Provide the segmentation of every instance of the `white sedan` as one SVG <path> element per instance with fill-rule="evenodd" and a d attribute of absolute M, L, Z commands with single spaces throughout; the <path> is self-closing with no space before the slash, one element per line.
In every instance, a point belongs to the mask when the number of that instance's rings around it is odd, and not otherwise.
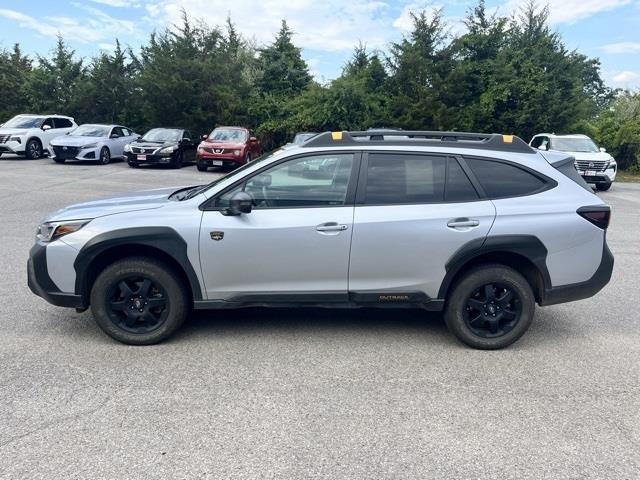
<path fill-rule="evenodd" d="M 124 146 L 140 137 L 127 127 L 115 125 L 91 124 L 83 124 L 68 134 L 54 138 L 49 144 L 53 159 L 57 163 L 63 163 L 67 160 L 86 160 L 95 161 L 99 164 L 108 164 L 112 158 L 124 158 Z"/>

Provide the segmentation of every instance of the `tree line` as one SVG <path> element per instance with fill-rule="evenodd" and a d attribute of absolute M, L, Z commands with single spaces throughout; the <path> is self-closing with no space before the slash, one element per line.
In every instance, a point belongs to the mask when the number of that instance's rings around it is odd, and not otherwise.
<path fill-rule="evenodd" d="M 294 40 L 294 34 L 284 20 L 272 43 L 262 47 L 241 35 L 229 18 L 223 27 L 211 26 L 183 15 L 180 26 L 150 35 L 148 42 L 135 52 L 117 42 L 113 52 L 103 52 L 88 61 L 78 57 L 60 36 L 50 56 L 28 57 L 17 43 L 12 50 L 0 50 L 0 122 L 22 112 L 62 113 L 74 116 L 78 122 L 121 123 L 142 132 L 154 126 L 182 126 L 204 133 L 221 124 L 251 127 L 269 148 L 288 141 L 296 131 L 352 130 L 375 127 L 515 133 L 528 141 L 536 132 L 587 133 L 621 158 L 622 167 L 639 168 L 640 100 L 639 94 L 608 89 L 601 77 L 599 61 L 566 48 L 559 34 L 549 27 L 547 10 L 531 2 L 512 17 L 489 14 L 482 0 L 466 14 L 464 34 L 451 35 L 441 10 L 412 12 L 412 30 L 385 51 L 368 50 L 365 44 L 357 45 L 338 78 L 324 84 L 314 80 Z"/>

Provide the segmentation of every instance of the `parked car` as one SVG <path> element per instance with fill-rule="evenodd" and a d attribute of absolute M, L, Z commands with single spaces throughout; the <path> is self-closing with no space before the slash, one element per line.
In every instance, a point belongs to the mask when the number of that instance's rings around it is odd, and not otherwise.
<path fill-rule="evenodd" d="M 247 163 L 259 157 L 262 153 L 262 147 L 260 141 L 255 137 L 251 135 L 248 129 L 240 127 L 217 127 L 208 135 L 204 135 L 203 140 L 198 147 L 197 152 L 197 167 L 199 171 L 205 171 L 210 167 L 229 167 L 234 168 Z"/>
<path fill-rule="evenodd" d="M 197 142 L 196 138 L 192 132 L 186 129 L 178 127 L 173 127 L 169 128 L 155 128 L 150 130 L 141 138 L 134 141 L 125 147 L 125 153 L 129 166 L 134 168 L 144 164 L 164 164 L 174 168 L 181 168 L 185 162 L 194 162 Z"/>
<path fill-rule="evenodd" d="M 83 124 L 65 135 L 54 138 L 50 143 L 53 154 L 53 160 L 57 163 L 64 163 L 68 160 L 83 160 L 94 161 L 101 165 L 109 164 L 112 158 L 124 158 L 124 147 L 139 136 L 129 128 L 117 125 L 91 124 Z"/>
<path fill-rule="evenodd" d="M 42 115 L 20 114 L 5 122 L 0 128 L 0 156 L 4 153 L 11 153 L 25 156 L 29 159 L 41 158 L 44 154 L 49 152 L 50 141 L 57 136 L 68 133 L 77 127 L 72 117 L 57 115 Z"/>
<path fill-rule="evenodd" d="M 512 135 L 417 132 L 404 132 L 396 138 L 385 130 L 383 140 L 373 140 L 380 132 L 366 132 L 325 132 L 297 147 L 279 151 L 249 164 L 207 185 L 152 190 L 69 206 L 48 216 L 37 229 L 37 240 L 30 253 L 28 276 L 31 290 L 55 305 L 91 310 L 99 326 L 111 337 L 128 344 L 152 344 L 169 337 L 183 323 L 190 310 L 256 306 L 410 307 L 444 312 L 447 326 L 462 342 L 479 349 L 505 348 L 523 335 L 533 320 L 536 301 L 541 306 L 592 297 L 609 282 L 614 260 L 605 240 L 611 209 L 597 197 L 577 173 L 570 155 L 536 150 Z M 290 175 L 290 171 L 318 171 L 321 165 L 331 165 L 332 175 L 312 176 Z"/>
<path fill-rule="evenodd" d="M 598 148 L 594 142 L 587 136 L 582 134 L 562 135 L 543 133 L 534 136 L 530 142 L 531 146 L 543 151 L 551 150 L 569 154 L 575 157 L 575 167 L 583 178 L 589 183 L 594 184 L 598 190 L 604 191 L 609 190 L 615 178 L 617 171 L 617 161 L 603 148 Z"/>

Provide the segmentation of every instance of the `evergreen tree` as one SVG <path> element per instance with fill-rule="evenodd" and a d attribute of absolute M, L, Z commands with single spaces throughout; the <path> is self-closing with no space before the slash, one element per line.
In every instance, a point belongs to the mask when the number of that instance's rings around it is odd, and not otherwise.
<path fill-rule="evenodd" d="M 267 47 L 260 50 L 259 65 L 260 72 L 257 85 L 261 92 L 276 95 L 290 95 L 298 93 L 308 86 L 311 81 L 311 77 L 308 71 L 308 67 L 301 55 L 301 50 L 293 44 L 292 39 L 293 34 L 285 20 L 282 20 L 281 28 L 273 43 Z"/>
<path fill-rule="evenodd" d="M 2 91 L 2 95 L 0 95 L 0 123 L 18 113 L 25 111 L 27 107 L 25 99 L 27 93 L 26 88 L 26 84 L 32 71 L 32 62 L 27 56 L 23 55 L 18 44 L 15 44 L 12 51 L 0 50 L 0 91 Z"/>

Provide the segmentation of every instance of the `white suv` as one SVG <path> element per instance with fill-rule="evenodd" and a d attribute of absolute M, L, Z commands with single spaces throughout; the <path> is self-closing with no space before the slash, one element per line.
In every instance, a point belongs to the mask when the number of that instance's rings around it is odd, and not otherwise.
<path fill-rule="evenodd" d="M 549 150 L 558 151 L 572 155 L 575 159 L 575 166 L 579 173 L 588 183 L 595 184 L 597 189 L 603 191 L 609 190 L 615 178 L 617 171 L 617 164 L 614 158 L 603 148 L 598 148 L 588 136 L 580 134 L 562 135 L 543 133 L 534 136 L 530 142 L 530 146 L 544 151 Z"/>
<path fill-rule="evenodd" d="M 52 139 L 58 136 L 63 135 L 75 129 L 77 125 L 72 117 L 57 115 L 43 115 L 19 114 L 0 126 L 0 154 L 9 153 L 25 156 L 29 159 L 36 159 L 42 157 L 44 153 L 49 151 L 49 144 Z"/>

